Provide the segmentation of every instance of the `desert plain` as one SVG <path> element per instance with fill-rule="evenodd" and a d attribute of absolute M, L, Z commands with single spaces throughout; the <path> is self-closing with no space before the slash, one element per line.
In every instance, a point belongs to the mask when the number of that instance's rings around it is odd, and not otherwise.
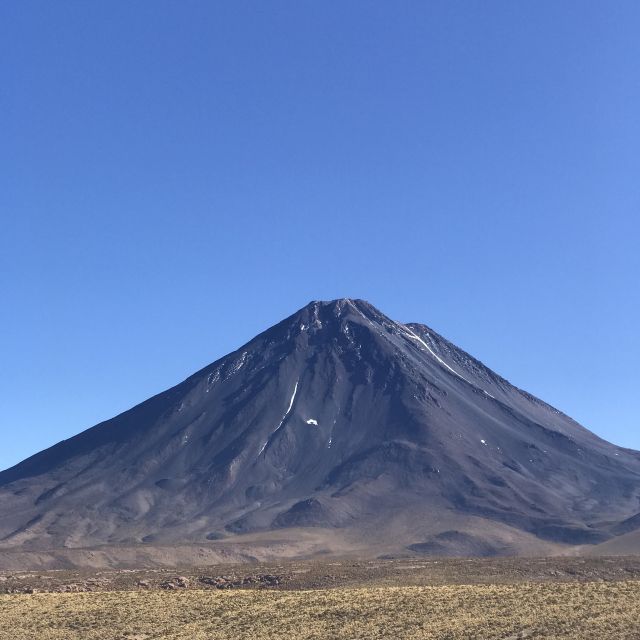
<path fill-rule="evenodd" d="M 640 557 L 506 558 L 470 559 L 404 558 L 368 561 L 354 559 L 209 566 L 179 570 L 168 568 L 0 572 L 0 640 L 34 639 L 51 640 L 253 639 L 396 638 L 435 640 L 514 640 L 522 638 L 555 639 L 640 639 Z"/>

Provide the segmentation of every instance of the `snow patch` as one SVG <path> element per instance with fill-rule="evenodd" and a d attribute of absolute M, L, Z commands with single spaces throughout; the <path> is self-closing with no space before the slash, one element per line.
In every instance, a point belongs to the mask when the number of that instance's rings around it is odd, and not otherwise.
<path fill-rule="evenodd" d="M 220 379 L 220 370 L 218 367 L 214 372 L 210 373 L 207 378 L 207 384 L 206 393 L 208 393 L 210 389 L 210 387 L 217 383 Z"/>
<path fill-rule="evenodd" d="M 313 419 L 308 419 L 307 421 L 306 419 L 306 424 L 310 425 L 314 425 L 317 426 L 318 424 L 317 420 Z"/>
<path fill-rule="evenodd" d="M 313 311 L 313 326 L 319 329 L 323 328 L 322 327 L 322 323 L 319 317 L 318 311 L 319 311 L 318 305 L 317 302 L 314 306 Z"/>
<path fill-rule="evenodd" d="M 246 362 L 247 352 L 243 352 L 238 360 L 233 364 L 230 372 L 229 375 L 233 375 L 239 371 L 243 366 Z"/>
<path fill-rule="evenodd" d="M 483 445 L 487 446 L 487 444 L 485 440 L 483 439 L 480 440 L 480 441 Z"/>

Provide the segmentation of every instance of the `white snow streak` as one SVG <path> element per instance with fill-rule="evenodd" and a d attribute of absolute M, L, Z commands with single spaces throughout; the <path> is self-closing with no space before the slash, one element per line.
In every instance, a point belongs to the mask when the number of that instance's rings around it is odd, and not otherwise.
<path fill-rule="evenodd" d="M 307 421 L 306 419 L 306 424 L 310 425 L 314 425 L 317 426 L 318 424 L 317 420 L 313 419 L 308 419 Z"/>
<path fill-rule="evenodd" d="M 427 350 L 438 362 L 452 373 L 474 387 L 479 389 L 479 387 L 467 379 L 455 370 L 433 351 L 431 347 L 408 327 L 405 325 L 401 325 L 397 324 L 404 330 L 405 336 L 417 341 L 424 346 Z M 349 300 L 348 303 L 368 322 L 370 326 L 374 328 L 380 335 L 384 336 L 383 332 L 366 316 L 358 307 Z M 484 389 L 480 389 L 484 394 L 493 399 L 496 398 Z"/>
<path fill-rule="evenodd" d="M 292 407 L 297 393 L 298 385 L 299 381 L 296 381 L 293 393 L 291 397 L 289 405 L 287 410 L 279 426 L 280 427 L 291 410 Z"/>
<path fill-rule="evenodd" d="M 295 398 L 297 393 L 299 380 L 297 380 L 294 387 L 293 393 L 290 400 L 289 405 L 279 424 L 262 446 L 258 454 L 259 457 L 263 452 L 273 437 L 277 432 L 283 425 L 292 408 Z"/>
<path fill-rule="evenodd" d="M 405 336 L 417 341 L 427 349 L 427 350 L 438 362 L 452 373 L 472 386 L 477 389 L 479 389 L 487 396 L 495 400 L 495 397 L 487 391 L 479 387 L 470 381 L 455 370 L 440 357 L 439 357 L 429 345 L 409 328 L 405 325 L 402 325 L 398 324 L 404 331 Z M 349 300 L 348 302 L 369 324 L 372 327 L 382 336 L 384 337 L 384 333 L 363 313 L 358 307 Z"/>
<path fill-rule="evenodd" d="M 404 327 L 407 336 L 421 343 L 438 362 L 445 367 L 454 374 L 467 382 L 470 382 L 456 371 L 434 352 L 429 345 L 416 334 L 407 327 L 405 325 Z"/>
<path fill-rule="evenodd" d="M 368 318 L 364 314 L 362 311 L 349 300 L 348 303 L 349 304 L 354 308 L 356 312 L 364 318 L 369 324 L 372 328 L 373 327 L 379 334 L 380 332 L 379 328 L 375 326 L 373 322 Z"/>
<path fill-rule="evenodd" d="M 406 325 L 402 325 L 405 331 L 405 335 L 421 343 L 437 361 L 455 375 L 471 385 L 477 388 L 477 386 L 456 371 L 434 352 L 429 345 L 410 329 Z M 494 399 L 496 398 L 485 390 L 481 389 L 486 395 Z"/>

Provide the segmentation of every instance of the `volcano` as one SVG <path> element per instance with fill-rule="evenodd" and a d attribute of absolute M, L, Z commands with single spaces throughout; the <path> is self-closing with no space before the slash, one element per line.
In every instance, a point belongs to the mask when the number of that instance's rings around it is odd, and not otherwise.
<path fill-rule="evenodd" d="M 363 300 L 342 299 L 328 302 L 314 302 L 176 386 L 115 417 L 35 455 L 0 474 L 0 549 L 39 551 L 66 548 L 197 545 L 229 549 L 245 540 L 288 551 L 291 556 L 319 553 L 474 555 L 551 553 L 593 549 L 619 536 L 631 537 L 640 529 L 640 453 L 607 443 L 558 410 L 514 386 L 424 324 L 395 322 Z M 315 540 L 309 549 L 300 540 Z"/>

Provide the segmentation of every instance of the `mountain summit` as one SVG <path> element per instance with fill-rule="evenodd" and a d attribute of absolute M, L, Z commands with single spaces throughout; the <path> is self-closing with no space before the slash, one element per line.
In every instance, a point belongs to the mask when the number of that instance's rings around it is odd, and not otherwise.
<path fill-rule="evenodd" d="M 563 551 L 568 545 L 595 545 L 640 528 L 640 454 L 603 441 L 559 411 L 514 386 L 423 324 L 395 322 L 362 299 L 311 303 L 238 349 L 168 390 L 119 415 L 30 458 L 0 474 L 0 547 L 39 550 L 63 547 L 193 544 L 227 545 L 237 540 L 263 539 L 284 549 L 307 535 L 328 536 L 325 551 L 353 550 L 375 554 L 415 553 L 481 555 Z"/>

